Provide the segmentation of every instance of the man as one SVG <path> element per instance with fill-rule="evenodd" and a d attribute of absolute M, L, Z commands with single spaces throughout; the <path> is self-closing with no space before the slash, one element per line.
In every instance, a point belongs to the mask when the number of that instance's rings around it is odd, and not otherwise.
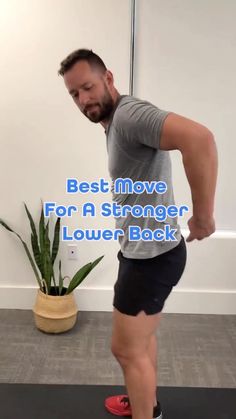
<path fill-rule="evenodd" d="M 90 50 L 80 49 L 70 54 L 62 63 L 58 73 L 63 76 L 66 87 L 81 112 L 92 122 L 101 124 L 105 129 L 107 144 L 109 172 L 113 181 L 118 178 L 129 178 L 135 181 L 164 181 L 167 185 L 167 191 L 163 194 L 152 193 L 132 194 L 125 193 L 113 194 L 114 201 L 120 204 L 159 205 L 169 206 L 174 204 L 169 155 L 169 150 L 178 150 L 182 153 L 183 163 L 192 194 L 192 215 L 188 222 L 190 233 L 186 241 L 201 240 L 211 235 L 215 230 L 213 215 L 217 170 L 217 153 L 213 135 L 207 128 L 200 124 L 177 114 L 161 110 L 148 102 L 126 95 L 120 95 L 114 85 L 113 75 L 98 56 Z M 157 384 L 156 373 L 157 348 L 156 333 L 164 303 L 173 288 L 178 282 L 184 270 L 186 259 L 186 246 L 177 223 L 177 217 L 169 217 L 163 222 L 159 222 L 153 217 L 136 218 L 130 215 L 117 218 L 116 225 L 124 231 L 124 235 L 119 239 L 121 248 L 118 253 L 119 265 L 118 278 L 114 287 L 113 329 L 111 350 L 122 368 L 128 394 L 106 398 L 105 407 L 113 414 L 123 416 L 132 415 L 133 419 L 141 419 L 162 418 L 162 414 L 160 404 L 156 397 L 156 388 Z M 175 232 L 175 240 L 129 240 L 128 232 L 130 225 L 153 231 L 158 227 L 163 229 L 168 224 Z"/>

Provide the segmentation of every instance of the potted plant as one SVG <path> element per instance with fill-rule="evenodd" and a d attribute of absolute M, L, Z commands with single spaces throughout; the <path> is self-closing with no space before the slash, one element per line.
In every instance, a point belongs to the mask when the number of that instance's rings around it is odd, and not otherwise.
<path fill-rule="evenodd" d="M 58 252 L 60 240 L 60 217 L 57 218 L 54 227 L 52 246 L 49 235 L 49 229 L 50 217 L 46 223 L 43 210 L 43 202 L 39 224 L 38 233 L 33 219 L 25 203 L 24 202 L 25 209 L 30 223 L 31 231 L 31 242 L 33 257 L 26 243 L 20 236 L 0 218 L 0 224 L 19 238 L 25 250 L 35 275 L 39 287 L 35 304 L 33 309 L 35 322 L 37 328 L 47 333 L 60 333 L 71 329 L 75 324 L 77 317 L 78 308 L 74 297 L 73 290 L 81 284 L 81 283 L 92 270 L 101 260 L 104 256 L 99 257 L 95 261 L 87 263 L 76 272 L 72 279 L 67 276 L 62 277 L 61 260 L 59 262 L 59 270 L 58 281 L 56 282 L 54 270 L 54 265 Z M 64 278 L 68 278 L 70 281 L 68 287 L 64 286 Z"/>

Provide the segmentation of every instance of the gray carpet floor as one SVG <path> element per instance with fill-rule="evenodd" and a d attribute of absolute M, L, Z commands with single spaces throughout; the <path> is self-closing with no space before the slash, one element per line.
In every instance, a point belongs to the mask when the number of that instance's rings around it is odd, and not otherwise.
<path fill-rule="evenodd" d="M 123 376 L 119 365 L 110 350 L 110 344 L 112 325 L 112 313 L 102 312 L 79 312 L 77 323 L 71 331 L 58 335 L 49 335 L 41 332 L 35 327 L 32 310 L 16 310 L 0 309 L 0 383 L 88 384 L 123 385 Z M 223 315 L 163 314 L 160 326 L 157 332 L 158 342 L 158 382 L 160 386 L 212 387 L 223 388 L 236 388 L 236 316 Z"/>

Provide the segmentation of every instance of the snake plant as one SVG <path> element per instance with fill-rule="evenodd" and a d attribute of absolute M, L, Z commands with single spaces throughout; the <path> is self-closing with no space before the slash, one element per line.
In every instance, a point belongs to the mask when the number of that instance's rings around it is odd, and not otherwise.
<path fill-rule="evenodd" d="M 80 268 L 75 274 L 72 279 L 67 276 L 62 277 L 61 268 L 61 259 L 59 262 L 59 271 L 58 286 L 55 279 L 54 268 L 55 261 L 58 253 L 60 240 L 60 217 L 57 218 L 54 227 L 54 232 L 52 246 L 49 236 L 49 227 L 50 217 L 46 223 L 43 210 L 43 202 L 42 205 L 41 214 L 37 234 L 35 223 L 25 203 L 24 204 L 31 228 L 31 239 L 32 255 L 26 243 L 17 232 L 16 232 L 1 219 L 0 220 L 0 224 L 19 238 L 26 252 L 40 289 L 43 293 L 51 295 L 62 295 L 71 293 L 75 288 L 79 286 L 84 279 L 101 260 L 104 256 L 104 255 L 89 263 Z M 69 278 L 70 280 L 68 287 L 64 287 L 64 278 Z"/>

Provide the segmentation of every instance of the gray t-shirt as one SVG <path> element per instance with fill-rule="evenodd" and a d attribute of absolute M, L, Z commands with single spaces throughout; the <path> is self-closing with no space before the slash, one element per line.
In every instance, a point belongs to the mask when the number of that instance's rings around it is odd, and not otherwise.
<path fill-rule="evenodd" d="M 108 158 L 108 168 L 110 176 L 112 180 L 112 198 L 114 202 L 121 205 L 128 204 L 132 206 L 137 205 L 145 206 L 149 204 L 155 207 L 160 204 L 166 206 L 175 204 L 172 184 L 171 165 L 170 156 L 168 151 L 159 150 L 159 144 L 162 126 L 165 119 L 169 112 L 161 110 L 149 102 L 127 95 L 122 95 L 119 99 L 113 112 L 113 115 L 105 132 L 106 134 Z M 151 258 L 161 254 L 177 246 L 181 239 L 181 232 L 176 218 L 168 217 L 165 221 L 161 222 L 152 217 L 144 218 L 146 217 L 137 218 L 129 214 L 127 216 L 116 218 L 116 228 L 124 230 L 124 236 L 119 236 L 119 241 L 123 255 L 128 258 L 141 259 Z M 132 193 L 114 194 L 114 181 L 118 178 L 130 178 L 133 182 L 140 181 L 164 181 L 167 185 L 167 190 L 164 194 L 143 192 L 142 194 Z M 138 241 L 130 241 L 128 233 L 129 226 L 139 226 L 142 230 L 147 228 L 153 231 L 156 229 L 163 229 L 166 224 L 177 229 L 175 236 L 178 241 L 146 241 L 142 240 Z"/>

